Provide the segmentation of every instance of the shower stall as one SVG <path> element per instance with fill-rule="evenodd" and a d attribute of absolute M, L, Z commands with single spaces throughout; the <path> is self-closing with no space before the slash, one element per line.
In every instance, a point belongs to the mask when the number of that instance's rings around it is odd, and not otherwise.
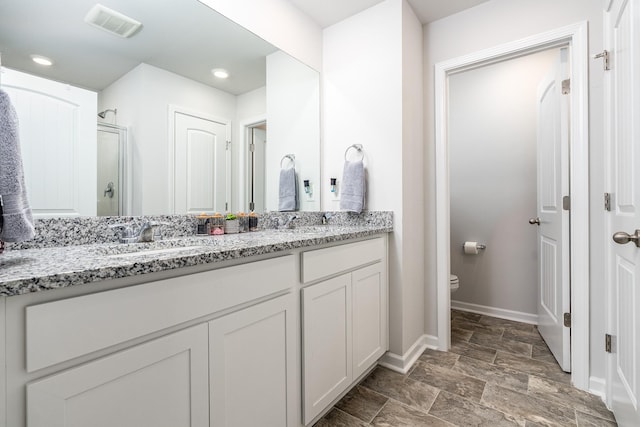
<path fill-rule="evenodd" d="M 129 201 L 127 199 L 128 194 L 127 185 L 127 133 L 126 128 L 112 124 L 98 123 L 97 128 L 97 191 L 96 195 L 98 216 L 116 216 L 128 214 Z"/>

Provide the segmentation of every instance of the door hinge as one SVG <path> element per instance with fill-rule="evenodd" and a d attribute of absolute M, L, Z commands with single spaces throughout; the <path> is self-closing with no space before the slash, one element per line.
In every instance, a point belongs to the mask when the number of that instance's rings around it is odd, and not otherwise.
<path fill-rule="evenodd" d="M 604 209 L 607 211 L 611 211 L 611 194 L 609 193 L 604 193 Z"/>
<path fill-rule="evenodd" d="M 225 211 L 229 210 L 228 209 L 228 202 L 225 202 Z"/>
<path fill-rule="evenodd" d="M 254 202 L 250 202 L 249 205 L 249 209 L 250 211 L 254 211 L 255 207 L 255 203 Z"/>
<path fill-rule="evenodd" d="M 569 211 L 570 209 L 570 196 L 563 196 L 562 202 L 563 204 L 563 210 Z"/>
<path fill-rule="evenodd" d="M 566 80 L 562 80 L 562 84 L 561 86 L 562 90 L 562 94 L 566 94 L 565 95 L 570 93 L 570 79 L 564 79 Z"/>
<path fill-rule="evenodd" d="M 602 50 L 604 51 L 600 53 L 593 56 L 594 59 L 603 58 L 603 67 L 605 71 L 611 70 L 610 65 L 610 52 L 606 50 Z"/>
<path fill-rule="evenodd" d="M 612 336 L 609 334 L 605 334 L 605 351 L 608 353 L 612 353 Z"/>
<path fill-rule="evenodd" d="M 226 141 L 226 150 L 229 150 L 230 149 L 231 141 Z"/>
<path fill-rule="evenodd" d="M 251 143 L 249 146 L 250 152 L 255 152 L 255 143 Z"/>
<path fill-rule="evenodd" d="M 564 326 L 570 328 L 571 326 L 571 313 L 564 313 L 563 319 L 564 321 Z"/>

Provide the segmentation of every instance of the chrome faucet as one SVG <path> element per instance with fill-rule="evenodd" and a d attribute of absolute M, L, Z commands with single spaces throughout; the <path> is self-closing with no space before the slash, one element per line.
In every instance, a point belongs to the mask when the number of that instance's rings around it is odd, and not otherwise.
<path fill-rule="evenodd" d="M 293 220 L 297 219 L 299 217 L 296 215 L 290 215 L 286 220 L 280 217 L 277 218 L 277 228 L 281 229 L 286 228 L 293 228 Z"/>
<path fill-rule="evenodd" d="M 323 213 L 321 220 L 322 225 L 324 225 L 328 224 L 330 218 L 331 220 L 332 216 L 334 215 L 328 212 L 324 212 L 326 213 Z"/>
<path fill-rule="evenodd" d="M 109 225 L 110 228 L 122 230 L 117 233 L 120 243 L 132 243 L 153 242 L 156 238 L 160 239 L 162 237 L 160 233 L 159 226 L 166 225 L 169 223 L 149 221 L 145 221 L 140 228 L 136 229 L 134 225 L 128 224 L 117 224 Z"/>

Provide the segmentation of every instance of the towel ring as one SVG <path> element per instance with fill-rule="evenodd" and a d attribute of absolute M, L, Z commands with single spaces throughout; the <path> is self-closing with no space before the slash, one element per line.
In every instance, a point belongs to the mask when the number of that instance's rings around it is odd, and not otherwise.
<path fill-rule="evenodd" d="M 352 149 L 352 148 L 358 151 L 361 155 L 362 156 L 360 160 L 364 159 L 363 147 L 362 144 L 351 144 L 346 150 L 344 155 L 345 159 L 346 162 L 347 158 L 347 155 L 350 149 Z"/>
<path fill-rule="evenodd" d="M 287 159 L 291 160 L 292 166 L 295 165 L 295 155 L 293 154 L 285 154 L 281 160 L 280 164 L 281 170 L 283 167 L 283 161 L 285 161 Z"/>

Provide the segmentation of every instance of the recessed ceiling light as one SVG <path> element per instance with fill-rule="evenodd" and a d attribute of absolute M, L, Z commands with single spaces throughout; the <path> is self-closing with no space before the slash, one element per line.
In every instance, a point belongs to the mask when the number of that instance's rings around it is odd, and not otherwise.
<path fill-rule="evenodd" d="M 214 76 L 221 79 L 225 79 L 229 77 L 229 73 L 227 70 L 220 68 L 216 68 L 218 69 L 212 69 L 212 71 L 211 71 Z"/>
<path fill-rule="evenodd" d="M 31 55 L 31 59 L 36 63 L 43 66 L 49 66 L 53 65 L 53 61 L 51 59 L 41 55 Z"/>

